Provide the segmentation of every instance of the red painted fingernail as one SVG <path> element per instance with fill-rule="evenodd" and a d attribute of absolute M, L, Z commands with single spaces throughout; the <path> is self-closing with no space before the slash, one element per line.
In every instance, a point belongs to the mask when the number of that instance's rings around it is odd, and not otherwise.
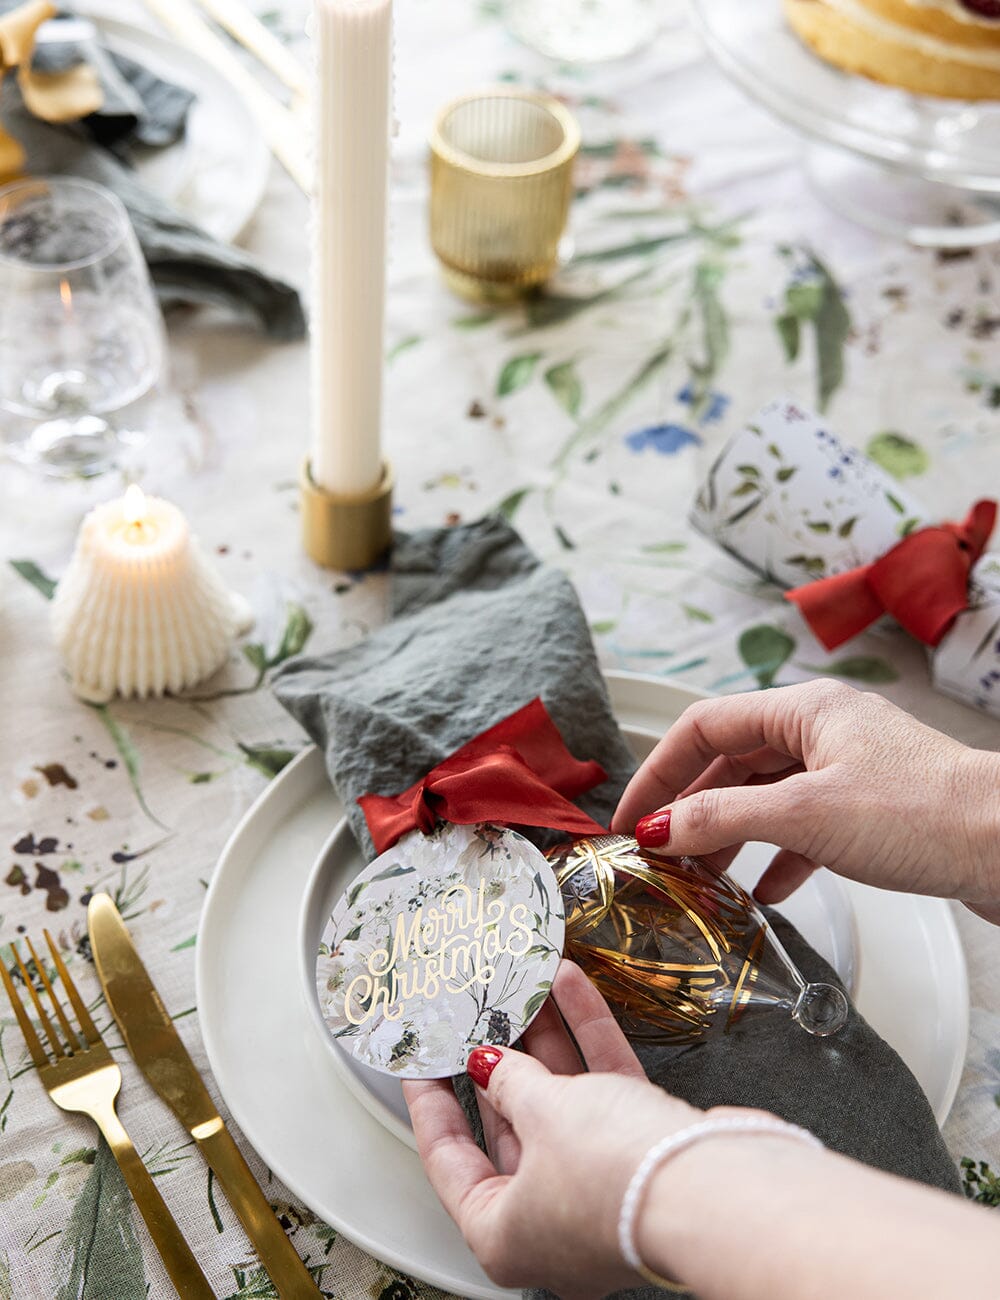
<path fill-rule="evenodd" d="M 658 848 L 668 844 L 670 836 L 671 809 L 666 809 L 646 816 L 639 820 L 635 829 L 635 837 L 641 847 L 652 848 Z"/>
<path fill-rule="evenodd" d="M 502 1053 L 494 1047 L 484 1046 L 478 1046 L 471 1051 L 467 1064 L 467 1073 L 479 1087 L 485 1090 L 488 1086 L 489 1080 L 493 1071 L 502 1058 Z"/>

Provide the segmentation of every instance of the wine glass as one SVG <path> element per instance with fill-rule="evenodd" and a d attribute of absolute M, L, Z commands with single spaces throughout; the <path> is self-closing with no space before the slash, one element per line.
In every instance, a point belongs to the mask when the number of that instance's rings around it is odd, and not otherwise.
<path fill-rule="evenodd" d="M 93 477 L 116 465 L 123 439 L 107 416 L 143 396 L 159 378 L 164 352 L 163 323 L 143 257 L 124 205 L 113 193 L 89 181 L 59 177 L 19 181 L 0 188 L 0 410 L 35 422 L 26 440 L 7 444 L 11 456 L 54 477 Z"/>
<path fill-rule="evenodd" d="M 746 1015 L 781 1010 L 810 1035 L 825 1037 L 839 1032 L 847 1022 L 849 1007 L 843 991 L 833 984 L 806 981 L 751 897 L 726 872 L 718 872 L 699 858 L 650 857 L 631 837 L 610 834 L 568 841 L 548 851 L 566 906 L 566 951 L 598 986 L 632 1041 L 677 1045 L 695 1043 L 730 1032 Z"/>

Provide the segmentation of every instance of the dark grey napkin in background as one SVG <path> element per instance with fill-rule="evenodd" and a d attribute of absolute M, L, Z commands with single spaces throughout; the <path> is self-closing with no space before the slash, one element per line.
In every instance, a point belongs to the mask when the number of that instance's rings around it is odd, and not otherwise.
<path fill-rule="evenodd" d="M 373 850 L 355 798 L 369 791 L 391 795 L 405 789 L 450 752 L 533 697 L 540 694 L 575 756 L 602 762 L 610 780 L 578 803 L 605 825 L 635 764 L 612 714 L 584 616 L 572 586 L 560 572 L 542 566 L 506 522 L 489 518 L 468 526 L 421 532 L 399 539 L 392 557 L 392 620 L 352 649 L 290 661 L 275 678 L 276 695 L 326 753 L 328 771 L 368 858 Z M 642 1048 L 639 1053 L 649 1078 L 697 1106 L 733 1105 L 764 1108 L 812 1130 L 830 1147 L 879 1168 L 958 1193 L 958 1176 L 924 1093 L 896 1052 L 853 1009 L 844 1031 L 830 1039 L 812 1038 L 781 1013 L 744 1018 L 737 1032 L 685 1050 Z M 840 983 L 828 966 L 782 918 L 772 915 L 780 937 L 808 979 Z M 459 1079 L 456 1086 L 475 1124 L 472 1091 Z M 719 1195 L 737 1197 L 739 1190 L 723 1188 Z M 631 1295 L 658 1294 L 649 1287 Z"/>
<path fill-rule="evenodd" d="M 106 50 L 95 37 L 36 45 L 35 67 L 54 72 L 85 60 L 91 62 L 102 82 L 106 101 L 99 111 L 77 124 L 56 125 L 41 121 L 26 111 L 14 77 L 5 78 L 0 88 L 0 121 L 26 150 L 30 176 L 65 175 L 96 181 L 116 193 L 127 209 L 162 304 L 166 307 L 185 304 L 216 307 L 254 324 L 275 340 L 295 340 L 305 335 L 305 315 L 296 288 L 264 271 L 246 252 L 211 237 L 143 186 L 127 162 L 132 147 L 170 144 L 181 136 L 192 98 L 188 91 L 160 79 L 136 62 Z M 0 13 L 15 6 L 18 0 L 0 0 Z"/>

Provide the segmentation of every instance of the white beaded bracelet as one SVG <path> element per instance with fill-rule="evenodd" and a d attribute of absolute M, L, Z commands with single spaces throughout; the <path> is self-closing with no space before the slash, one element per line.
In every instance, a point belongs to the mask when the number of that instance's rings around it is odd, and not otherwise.
<path fill-rule="evenodd" d="M 669 1291 L 686 1294 L 691 1288 L 663 1278 L 647 1267 L 640 1258 L 635 1241 L 635 1229 L 641 1202 L 651 1176 L 664 1161 L 705 1137 L 726 1133 L 734 1134 L 761 1133 L 793 1138 L 821 1149 L 824 1144 L 808 1130 L 775 1118 L 751 1115 L 723 1115 L 699 1121 L 659 1141 L 646 1153 L 632 1177 L 623 1197 L 618 1224 L 618 1242 L 623 1259 L 636 1272 L 656 1286 Z"/>

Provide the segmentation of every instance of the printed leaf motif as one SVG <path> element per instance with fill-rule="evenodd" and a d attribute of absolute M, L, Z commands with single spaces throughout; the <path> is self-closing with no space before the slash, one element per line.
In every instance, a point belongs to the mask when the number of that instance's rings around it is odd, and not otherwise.
<path fill-rule="evenodd" d="M 134 1228 L 132 1201 L 122 1175 L 105 1141 L 100 1139 L 93 1165 L 60 1239 L 57 1300 L 106 1300 L 113 1295 L 116 1300 L 146 1300 L 146 1285 L 141 1248 Z"/>
<path fill-rule="evenodd" d="M 763 497 L 758 496 L 747 505 L 728 517 L 724 521 L 726 525 L 731 525 L 737 523 L 759 507 L 763 501 Z"/>
<path fill-rule="evenodd" d="M 649 255 L 664 247 L 690 241 L 700 233 L 694 227 L 676 233 L 634 240 L 623 244 L 576 254 L 573 259 L 573 265 L 584 263 L 603 263 L 629 257 Z"/>
<path fill-rule="evenodd" d="M 127 728 L 114 717 L 107 705 L 98 705 L 93 707 L 106 728 L 125 767 L 132 788 L 140 807 L 149 820 L 165 831 L 170 829 L 154 815 L 147 804 L 140 784 L 140 759 Z"/>
<path fill-rule="evenodd" d="M 682 541 L 666 541 L 659 543 L 654 543 L 645 545 L 641 548 L 644 553 L 653 554 L 665 554 L 682 552 L 687 549 L 687 543 Z"/>
<path fill-rule="evenodd" d="M 617 619 L 610 619 L 600 620 L 590 624 L 590 629 L 593 634 L 597 635 L 601 635 L 609 633 L 615 629 L 617 625 Z"/>
<path fill-rule="evenodd" d="M 794 362 L 800 354 L 802 326 L 811 325 L 815 337 L 818 405 L 821 411 L 844 380 L 844 348 L 851 330 L 851 318 L 841 288 L 825 264 L 807 247 L 785 247 L 778 250 L 791 265 L 791 278 L 785 290 L 781 313 L 774 320 L 788 363 Z"/>
<path fill-rule="evenodd" d="M 709 624 L 715 621 L 714 616 L 707 611 L 687 603 L 682 603 L 681 607 L 686 616 L 693 621 Z"/>
<path fill-rule="evenodd" d="M 276 651 L 269 661 L 269 666 L 273 667 L 281 663 L 286 659 L 298 654 L 304 647 L 313 629 L 312 622 L 303 606 L 291 601 L 287 607 L 286 622 L 281 641 Z"/>
<path fill-rule="evenodd" d="M 840 524 L 837 530 L 838 536 L 845 539 L 850 537 L 858 520 L 858 516 L 853 516 Z"/>
<path fill-rule="evenodd" d="M 252 642 L 243 646 L 243 655 L 258 673 L 258 687 L 268 670 L 301 652 L 313 631 L 313 624 L 305 608 L 297 602 L 288 602 L 286 609 L 286 619 L 280 640 L 271 652 L 261 642 Z"/>
<path fill-rule="evenodd" d="M 579 412 L 583 395 L 582 385 L 576 370 L 575 362 L 571 360 L 553 366 L 546 370 L 544 377 L 546 383 L 556 399 L 566 412 L 575 418 Z"/>
<path fill-rule="evenodd" d="M 390 364 L 404 352 L 417 345 L 422 341 L 422 335 L 414 334 L 402 338 L 389 349 L 386 355 L 386 364 Z"/>
<path fill-rule="evenodd" d="M 414 873 L 415 867 L 408 867 L 401 864 L 395 864 L 370 877 L 368 884 L 391 879 Z"/>
<path fill-rule="evenodd" d="M 666 365 L 674 353 L 674 344 L 671 339 L 649 357 L 618 391 L 613 394 L 591 415 L 583 420 L 576 431 L 569 437 L 553 461 L 553 467 L 558 471 L 565 469 L 572 455 L 587 443 L 593 441 L 628 404 Z"/>
<path fill-rule="evenodd" d="M 789 313 L 776 318 L 775 324 L 785 352 L 786 362 L 793 363 L 799 355 L 801 335 L 799 319 Z"/>
<path fill-rule="evenodd" d="M 738 651 L 743 661 L 754 674 L 760 686 L 766 688 L 773 685 L 776 674 L 794 652 L 796 644 L 793 638 L 780 628 L 774 625 L 762 624 L 746 629 L 741 635 L 738 642 Z"/>
<path fill-rule="evenodd" d="M 249 643 L 243 646 L 243 652 L 244 656 L 253 667 L 262 675 L 266 672 L 267 666 L 267 655 L 264 646 L 260 643 Z"/>
<path fill-rule="evenodd" d="M 549 994 L 549 986 L 542 986 L 526 1001 L 524 1012 L 524 1020 L 526 1024 L 539 1011 Z"/>
<path fill-rule="evenodd" d="M 508 521 L 512 520 L 525 499 L 533 490 L 529 485 L 514 490 L 502 499 L 495 508 L 495 512 Z"/>
<path fill-rule="evenodd" d="M 797 320 L 813 320 L 822 306 L 824 287 L 821 281 L 811 280 L 791 284 L 786 291 L 786 305 L 790 314 Z"/>
<path fill-rule="evenodd" d="M 818 371 L 818 394 L 820 411 L 824 411 L 834 393 L 842 382 L 844 373 L 844 348 L 851 329 L 851 318 L 843 300 L 842 291 L 827 269 L 818 259 L 813 259 L 824 280 L 824 293 L 821 307 L 815 319 Z"/>
<path fill-rule="evenodd" d="M 782 483 L 787 482 L 797 472 L 798 466 L 784 466 L 776 471 L 776 480 Z"/>
<path fill-rule="evenodd" d="M 24 579 L 32 585 L 47 599 L 51 599 L 57 585 L 56 581 L 49 577 L 35 562 L 30 560 L 10 560 L 11 567 Z"/>
<path fill-rule="evenodd" d="M 498 397 L 507 396 L 522 389 L 529 383 L 542 356 L 541 352 L 536 351 L 511 358 L 505 363 L 498 378 L 496 391 Z"/>
<path fill-rule="evenodd" d="M 794 555 L 785 559 L 785 563 L 802 569 L 812 577 L 824 575 L 826 568 L 826 560 L 820 556 Z"/>
<path fill-rule="evenodd" d="M 897 479 L 919 475 L 925 472 L 929 465 L 929 458 L 926 452 L 915 442 L 899 433 L 891 431 L 884 431 L 874 436 L 869 442 L 865 450 L 868 456 Z"/>
<path fill-rule="evenodd" d="M 898 681 L 899 675 L 895 668 L 884 659 L 874 656 L 854 656 L 835 661 L 815 670 L 823 673 L 872 684 L 882 684 Z"/>
<path fill-rule="evenodd" d="M 483 313 L 456 318 L 451 321 L 452 328 L 463 330 L 468 330 L 477 329 L 492 323 L 496 318 L 496 313 Z"/>
<path fill-rule="evenodd" d="M 294 751 L 285 748 L 265 745 L 245 744 L 238 742 L 239 748 L 245 756 L 246 763 L 267 777 L 272 778 L 280 773 L 287 764 L 296 756 Z"/>
<path fill-rule="evenodd" d="M 700 317 L 702 329 L 703 362 L 691 365 L 693 395 L 692 412 L 696 417 L 704 415 L 704 408 L 710 396 L 710 385 L 729 352 L 729 327 L 728 318 L 718 291 L 725 273 L 723 263 L 717 259 L 705 259 L 695 267 L 692 296 Z"/>

